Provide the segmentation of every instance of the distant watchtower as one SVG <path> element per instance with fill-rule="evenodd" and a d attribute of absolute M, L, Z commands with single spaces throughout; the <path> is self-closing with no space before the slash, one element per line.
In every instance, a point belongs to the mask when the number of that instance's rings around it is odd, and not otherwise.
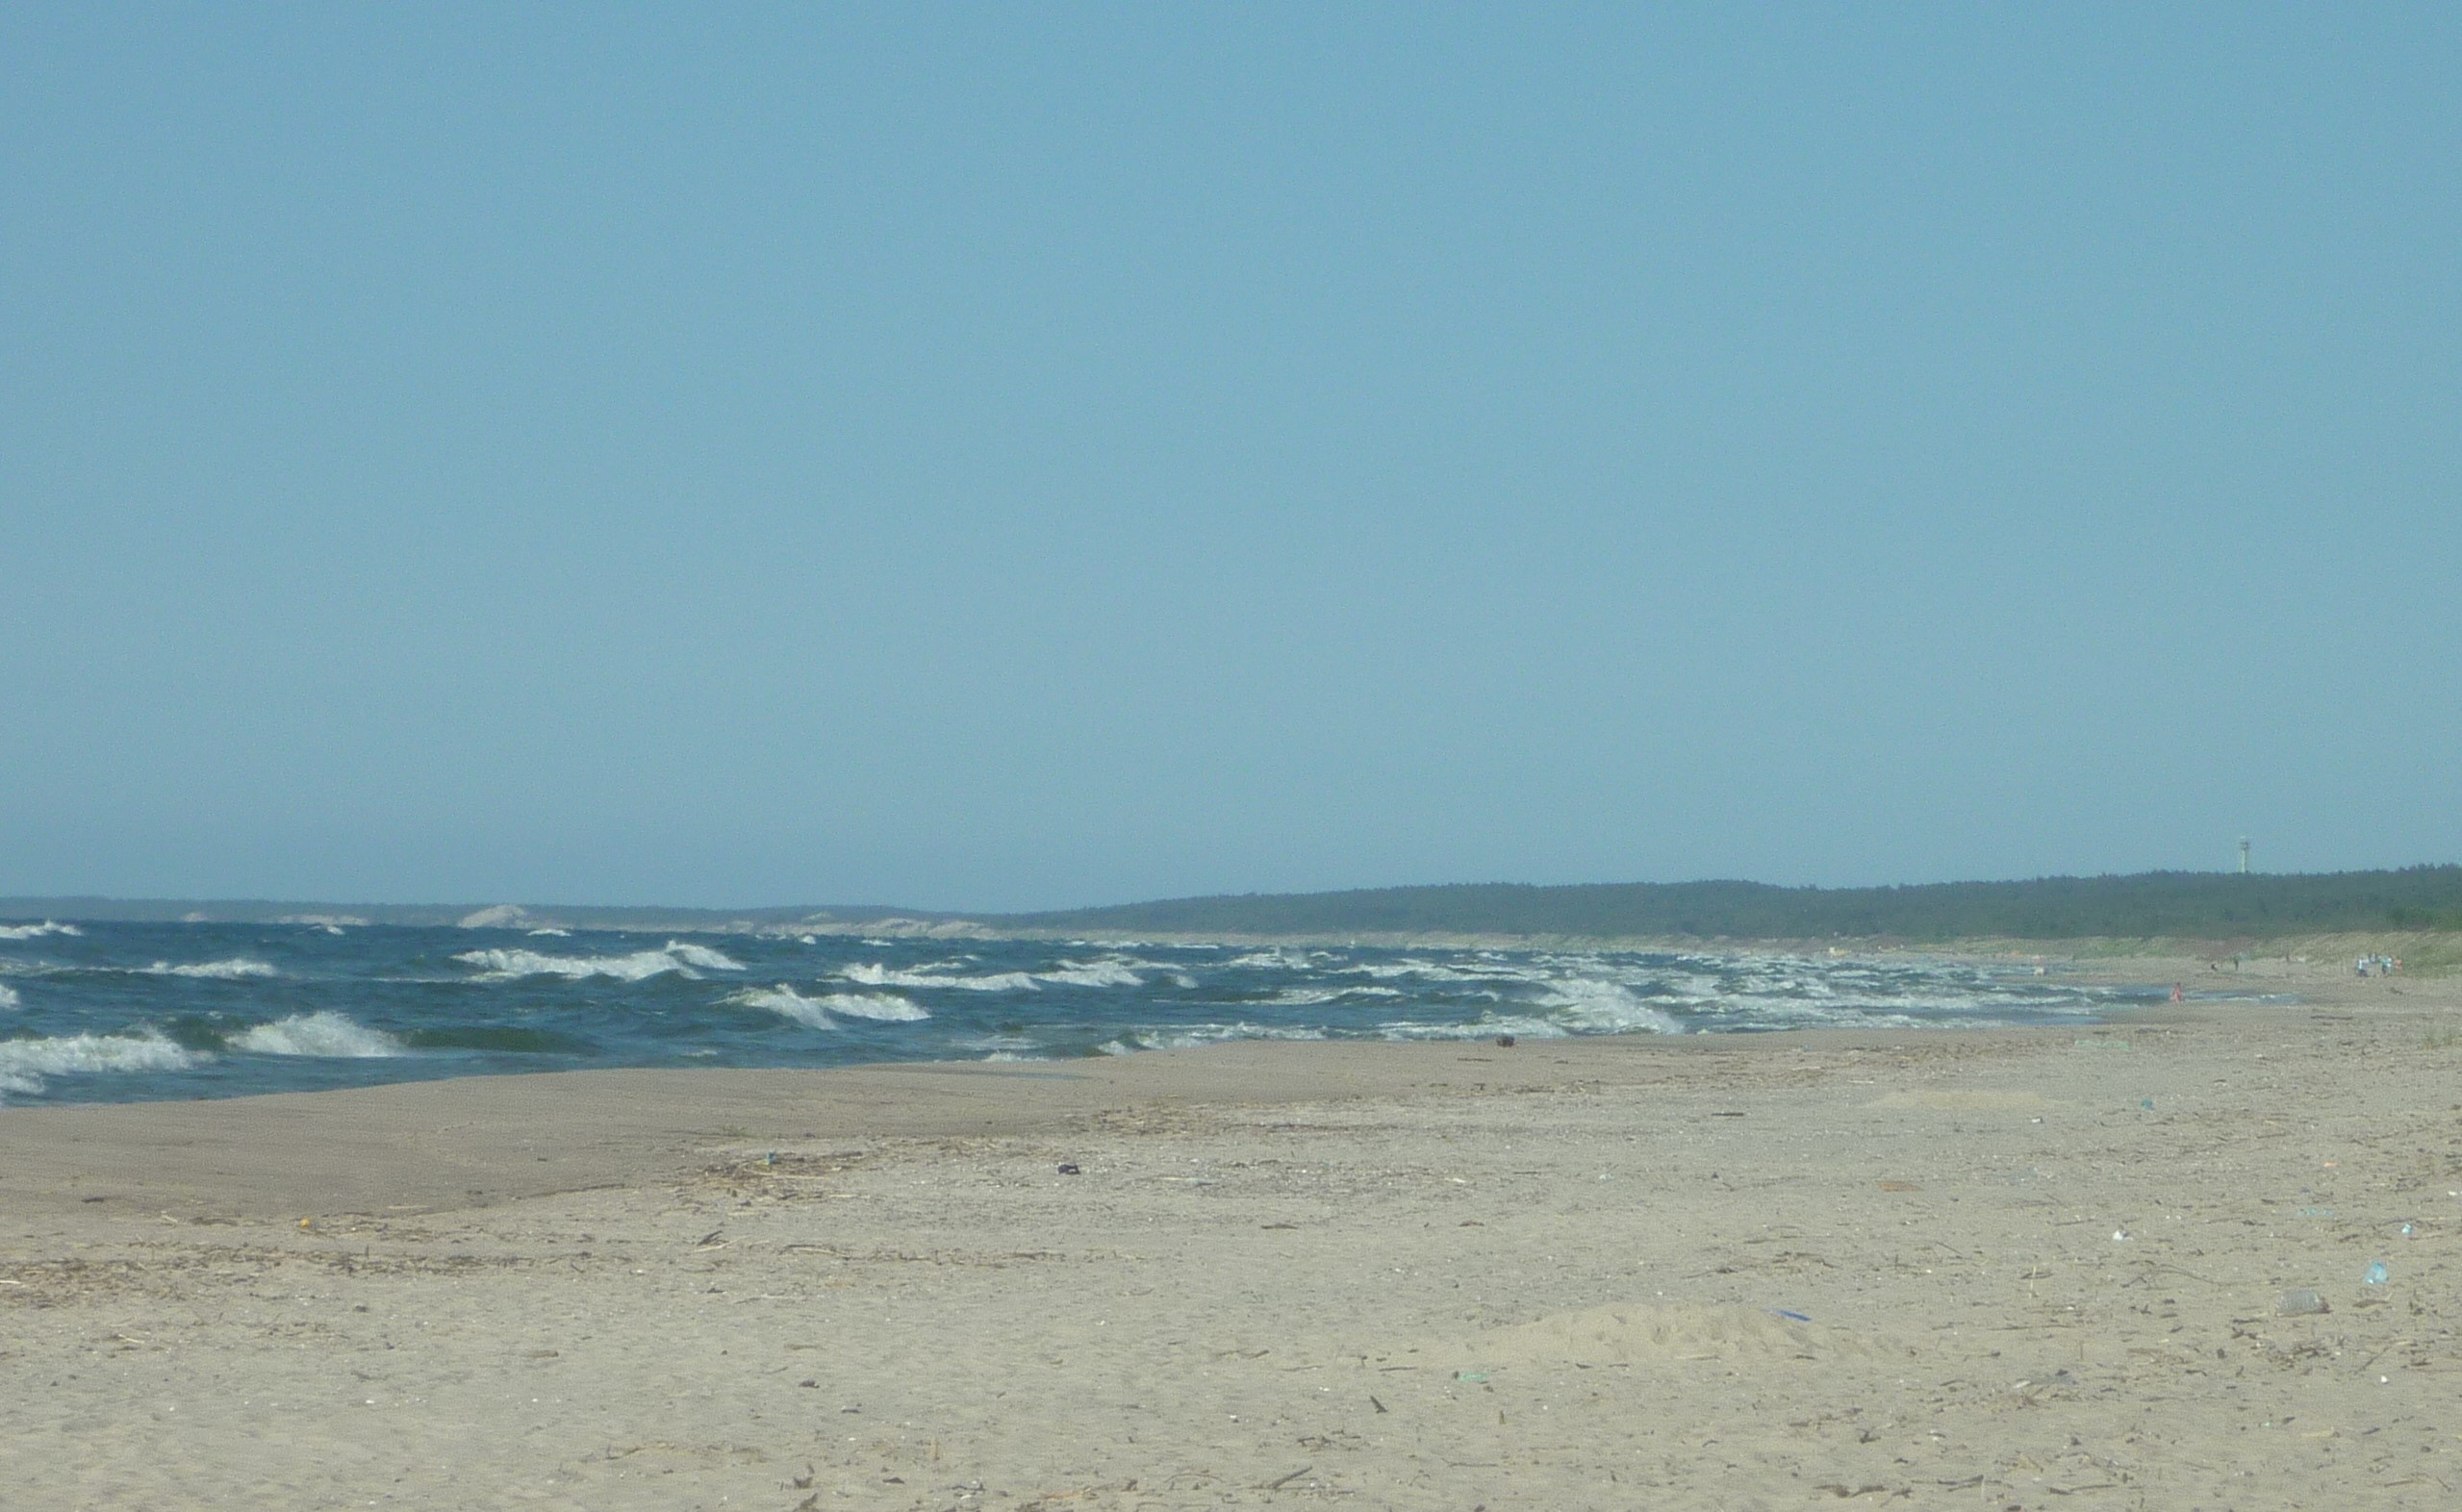
<path fill-rule="evenodd" d="M 2244 836 L 2239 842 L 2239 872 L 2243 875 L 2249 874 L 2250 841 Z"/>

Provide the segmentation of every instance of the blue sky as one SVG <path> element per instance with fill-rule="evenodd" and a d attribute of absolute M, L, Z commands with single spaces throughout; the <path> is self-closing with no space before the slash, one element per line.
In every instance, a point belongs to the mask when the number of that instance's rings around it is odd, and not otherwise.
<path fill-rule="evenodd" d="M 0 29 L 0 892 L 699 903 L 870 901 L 980 908 L 1423 881 L 1749 878 L 1836 884 L 2228 866 L 2244 833 L 2266 869 L 2323 869 L 2461 859 L 2462 13 L 2449 7 L 10 7 Z"/>

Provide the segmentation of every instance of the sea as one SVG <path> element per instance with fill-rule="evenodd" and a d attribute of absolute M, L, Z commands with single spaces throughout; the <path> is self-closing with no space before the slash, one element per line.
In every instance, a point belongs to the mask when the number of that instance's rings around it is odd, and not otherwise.
<path fill-rule="evenodd" d="M 1980 964 L 1910 955 L 1849 957 L 1592 950 L 1278 946 L 366 925 L 0 921 L 0 1104 L 209 1098 L 469 1075 L 626 1067 L 822 1067 L 890 1061 L 1055 1061 L 1242 1041 L 1545 1039 L 1592 1035 L 1737 1033 L 1814 1027 L 1979 1026 L 2093 1021 L 2125 1005 L 2161 1000 L 2167 989 L 2068 981 L 2026 963 Z"/>

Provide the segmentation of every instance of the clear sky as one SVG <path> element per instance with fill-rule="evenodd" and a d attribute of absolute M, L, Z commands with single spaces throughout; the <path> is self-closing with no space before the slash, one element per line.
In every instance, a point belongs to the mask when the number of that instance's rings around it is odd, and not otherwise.
<path fill-rule="evenodd" d="M 2347 869 L 2462 858 L 2462 7 L 1334 6 L 10 6 L 0 13 L 0 893 L 1010 907 L 1424 881 L 1756 879 L 1833 885 L 2232 865 L 2243 833 L 2264 869 Z"/>

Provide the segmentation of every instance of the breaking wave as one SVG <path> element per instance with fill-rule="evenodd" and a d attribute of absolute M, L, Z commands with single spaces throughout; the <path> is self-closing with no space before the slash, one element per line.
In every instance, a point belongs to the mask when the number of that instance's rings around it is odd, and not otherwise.
<path fill-rule="evenodd" d="M 742 964 L 715 949 L 695 944 L 670 940 L 664 948 L 665 952 L 691 966 L 716 970 L 742 970 Z"/>
<path fill-rule="evenodd" d="M 78 936 L 84 933 L 76 925 L 47 920 L 37 923 L 20 925 L 0 925 L 0 940 L 16 941 L 33 939 L 52 935 Z"/>
<path fill-rule="evenodd" d="M 909 1022 L 928 1020 L 931 1016 L 926 1010 L 902 997 L 891 995 L 833 994 L 820 1000 L 831 1014 L 881 1021 Z"/>
<path fill-rule="evenodd" d="M 1039 985 L 1032 973 L 1018 971 L 975 975 L 949 974 L 945 966 L 915 970 L 901 970 L 872 963 L 855 963 L 842 970 L 842 978 L 866 986 L 929 989 L 933 988 L 983 992 L 1036 991 Z"/>
<path fill-rule="evenodd" d="M 157 1033 L 149 1031 L 136 1035 L 83 1034 L 50 1038 L 0 1041 L 0 1094 L 35 1095 L 43 1091 L 47 1077 L 89 1073 L 171 1071 L 189 1069 L 206 1058 Z"/>
<path fill-rule="evenodd" d="M 158 961 L 143 970 L 145 974 L 176 976 L 198 979 L 236 980 L 277 977 L 282 974 L 278 969 L 267 962 L 241 957 L 199 963 L 169 963 Z"/>
<path fill-rule="evenodd" d="M 1553 1011 L 1550 1017 L 1579 1030 L 1590 1032 L 1623 1032 L 1684 1033 L 1684 1027 L 1675 1018 L 1642 1000 L 1621 983 L 1586 978 L 1553 981 L 1550 995 L 1538 1001 L 1540 1006 Z"/>
<path fill-rule="evenodd" d="M 263 1054 L 334 1058 L 376 1058 L 408 1054 L 407 1046 L 394 1036 L 358 1024 L 343 1015 L 328 1011 L 288 1018 L 252 1027 L 230 1038 L 225 1044 L 228 1048 Z"/>
<path fill-rule="evenodd" d="M 1057 969 L 1034 974 L 1042 981 L 1060 984 L 1092 987 L 1135 987 L 1143 985 L 1143 979 L 1124 962 L 1104 960 L 1084 963 L 1063 962 Z"/>
<path fill-rule="evenodd" d="M 453 959 L 481 969 L 483 979 L 507 980 L 546 974 L 575 980 L 600 976 L 625 981 L 638 981 L 671 971 L 689 977 L 697 976 L 694 967 L 719 970 L 742 970 L 741 964 L 716 950 L 704 946 L 671 941 L 664 948 L 617 956 L 558 956 L 526 949 L 489 948 L 458 953 Z"/>
<path fill-rule="evenodd" d="M 0 1010 L 13 1010 L 21 1006 L 20 996 L 14 989 L 4 984 L 0 984 Z"/>
<path fill-rule="evenodd" d="M 1182 1049 L 1203 1047 L 1234 1041 L 1264 1040 L 1288 1041 L 1322 1041 L 1331 1037 L 1323 1028 L 1270 1026 L 1242 1022 L 1134 1029 L 1096 1046 L 1102 1054 L 1119 1056 L 1151 1049 Z"/>
<path fill-rule="evenodd" d="M 805 996 L 784 983 L 774 987 L 746 989 L 728 995 L 726 1001 L 768 1010 L 815 1028 L 831 1029 L 841 1027 L 836 1019 L 849 1018 L 876 1021 L 909 1022 L 929 1020 L 929 1012 L 906 999 L 893 995 L 831 994 L 817 998 Z"/>

